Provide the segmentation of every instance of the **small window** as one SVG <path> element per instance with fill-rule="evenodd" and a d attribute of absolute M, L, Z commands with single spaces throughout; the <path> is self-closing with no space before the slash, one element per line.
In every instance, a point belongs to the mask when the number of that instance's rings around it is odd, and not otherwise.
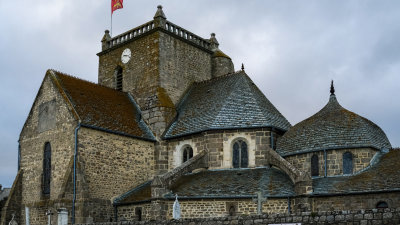
<path fill-rule="evenodd" d="M 49 195 L 50 193 L 51 172 L 51 146 L 49 142 L 48 141 L 45 145 L 44 152 L 43 164 L 42 191 L 44 195 Z"/>
<path fill-rule="evenodd" d="M 319 162 L 318 155 L 314 154 L 311 158 L 311 176 L 319 176 Z"/>
<path fill-rule="evenodd" d="M 345 152 L 343 155 L 343 174 L 352 174 L 353 172 L 353 160 L 352 162 L 353 158 L 352 153 L 348 152 Z"/>
<path fill-rule="evenodd" d="M 233 205 L 231 205 L 229 209 L 229 216 L 235 216 L 236 212 L 235 206 Z"/>
<path fill-rule="evenodd" d="M 193 157 L 193 150 L 190 146 L 186 146 L 183 150 L 182 157 L 183 155 L 182 160 L 183 158 L 183 163 L 187 161 L 191 158 Z"/>
<path fill-rule="evenodd" d="M 142 221 L 142 208 L 141 207 L 137 207 L 136 209 L 135 207 L 135 214 L 137 221 Z"/>
<path fill-rule="evenodd" d="M 383 201 L 381 201 L 376 204 L 376 208 L 388 208 L 388 206 L 387 202 Z"/>
<path fill-rule="evenodd" d="M 116 70 L 115 80 L 116 90 L 121 91 L 123 90 L 123 69 L 120 67 L 119 66 Z"/>
<path fill-rule="evenodd" d="M 242 140 L 237 140 L 233 145 L 233 158 L 232 156 L 233 163 L 233 167 L 236 168 L 247 168 L 248 166 L 248 155 L 247 144 L 246 142 Z"/>

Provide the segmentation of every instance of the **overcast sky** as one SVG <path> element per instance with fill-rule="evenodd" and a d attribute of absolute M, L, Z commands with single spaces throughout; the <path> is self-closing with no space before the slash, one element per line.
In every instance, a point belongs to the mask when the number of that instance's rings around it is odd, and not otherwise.
<path fill-rule="evenodd" d="M 237 71 L 244 62 L 246 72 L 276 107 L 293 125 L 311 116 L 323 107 L 328 101 L 330 80 L 334 79 L 337 98 L 343 107 L 369 119 L 381 127 L 386 133 L 393 146 L 400 146 L 400 103 L 399 99 L 400 73 L 400 1 L 327 1 L 205 0 L 190 1 L 186 0 L 150 1 L 124 0 L 124 9 L 115 12 L 113 18 L 113 36 L 152 20 L 158 4 L 162 4 L 168 20 L 204 38 L 209 38 L 211 32 L 215 32 L 221 49 L 233 59 Z M 106 29 L 110 29 L 110 1 L 96 0 L 22 0 L 12 1 L 0 0 L 0 63 L 1 85 L 0 102 L 2 106 L 0 113 L 1 126 L 0 161 L 0 183 L 7 187 L 11 186 L 17 171 L 17 151 L 19 134 L 47 69 L 52 68 L 97 83 L 98 59 L 96 55 L 101 49 L 100 41 Z"/>

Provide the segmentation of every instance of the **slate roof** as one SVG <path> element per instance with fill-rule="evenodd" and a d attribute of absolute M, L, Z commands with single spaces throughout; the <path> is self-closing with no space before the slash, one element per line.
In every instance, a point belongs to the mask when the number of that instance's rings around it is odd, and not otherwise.
<path fill-rule="evenodd" d="M 317 178 L 313 180 L 313 188 L 314 190 L 313 195 L 340 194 L 363 193 L 368 192 L 391 191 L 400 191 L 400 149 L 393 149 L 382 156 L 379 162 L 367 169 L 363 172 L 355 175 L 321 178 Z"/>
<path fill-rule="evenodd" d="M 283 172 L 274 168 L 257 168 L 253 169 L 238 169 L 216 170 L 209 170 L 191 174 L 187 174 L 180 178 L 175 185 L 171 188 L 172 192 L 164 196 L 172 198 L 178 193 L 179 198 L 213 198 L 236 197 L 254 197 L 258 191 L 264 191 L 264 196 L 275 197 L 285 197 L 295 195 L 294 189 L 294 185 L 288 176 Z"/>
<path fill-rule="evenodd" d="M 191 88 L 183 98 L 177 107 L 177 117 L 164 134 L 164 139 L 172 138 L 196 133 L 209 130 L 245 128 L 268 127 L 273 127 L 285 131 L 291 126 L 284 116 L 276 109 L 251 80 L 244 71 L 240 71 L 233 74 L 226 75 L 202 82 L 193 84 Z"/>
<path fill-rule="evenodd" d="M 141 184 L 116 198 L 113 203 L 116 204 L 120 204 L 136 202 L 148 200 L 152 199 L 151 198 L 151 187 L 152 179 Z"/>
<path fill-rule="evenodd" d="M 50 73 L 54 74 L 61 93 L 65 93 L 67 98 L 78 115 L 82 124 L 109 130 L 116 132 L 133 136 L 150 140 L 155 140 L 154 136 L 150 130 L 141 118 L 139 109 L 127 93 L 119 91 L 83 80 L 52 70 L 50 70 Z"/>
<path fill-rule="evenodd" d="M 338 102 L 334 94 L 332 94 L 327 105 L 314 115 L 290 128 L 277 142 L 277 147 L 276 151 L 283 156 L 326 149 L 354 148 L 369 147 L 378 149 L 387 148 L 391 148 L 391 144 L 383 131 L 375 124 L 369 120 L 354 113 L 342 107 Z"/>

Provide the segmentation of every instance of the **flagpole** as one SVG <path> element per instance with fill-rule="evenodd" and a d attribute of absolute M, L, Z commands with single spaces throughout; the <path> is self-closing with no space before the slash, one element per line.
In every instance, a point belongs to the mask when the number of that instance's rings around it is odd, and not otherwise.
<path fill-rule="evenodd" d="M 111 38 L 112 36 L 112 16 L 113 12 L 111 15 Z"/>

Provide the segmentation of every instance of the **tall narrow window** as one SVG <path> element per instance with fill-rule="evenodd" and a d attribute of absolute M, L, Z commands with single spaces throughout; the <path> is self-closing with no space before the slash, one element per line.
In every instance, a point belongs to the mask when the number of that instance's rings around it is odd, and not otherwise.
<path fill-rule="evenodd" d="M 120 67 L 119 66 L 116 70 L 115 80 L 116 90 L 121 91 L 122 91 L 123 87 L 123 78 L 122 73 L 123 75 L 123 69 Z"/>
<path fill-rule="evenodd" d="M 234 168 L 247 168 L 248 166 L 248 153 L 247 146 L 246 142 L 242 140 L 237 140 L 233 145 L 233 152 L 232 163 Z"/>
<path fill-rule="evenodd" d="M 183 150 L 183 154 L 182 152 L 183 156 L 182 154 L 183 163 L 189 160 L 189 159 L 193 157 L 193 150 L 190 146 L 186 146 Z"/>
<path fill-rule="evenodd" d="M 314 154 L 311 158 L 311 176 L 319 176 L 319 162 L 318 155 Z"/>
<path fill-rule="evenodd" d="M 45 145 L 44 151 L 43 166 L 43 175 L 42 188 L 43 194 L 47 195 L 50 194 L 50 190 L 51 174 L 51 146 L 49 142 L 48 141 Z"/>
<path fill-rule="evenodd" d="M 352 174 L 353 172 L 353 158 L 352 153 L 348 152 L 345 152 L 343 155 L 343 174 Z"/>

